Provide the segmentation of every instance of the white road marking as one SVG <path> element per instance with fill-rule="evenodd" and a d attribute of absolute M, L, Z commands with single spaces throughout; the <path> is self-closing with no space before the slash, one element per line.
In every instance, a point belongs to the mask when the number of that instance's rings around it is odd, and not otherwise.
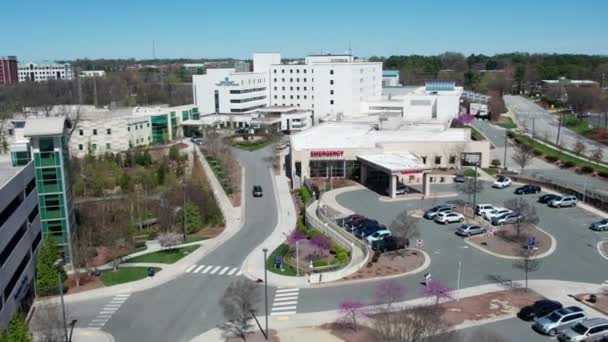
<path fill-rule="evenodd" d="M 271 316 L 288 315 L 291 315 L 296 313 L 296 311 L 289 311 L 285 312 L 274 312 L 269 315 Z"/>
<path fill-rule="evenodd" d="M 222 266 L 217 266 L 208 274 L 213 274 L 217 273 L 217 272 L 221 267 Z"/>
<path fill-rule="evenodd" d="M 191 272 L 194 268 L 196 268 L 197 265 L 193 265 L 191 266 L 187 269 L 184 271 L 187 273 Z"/>
<path fill-rule="evenodd" d="M 296 296 L 299 294 L 297 293 L 277 293 L 275 296 L 275 298 L 282 297 L 292 296 Z"/>
<path fill-rule="evenodd" d="M 299 292 L 299 288 L 294 288 L 296 289 L 279 289 L 275 292 L 279 293 L 294 292 Z"/>
<path fill-rule="evenodd" d="M 222 275 L 231 268 L 228 266 L 225 267 L 217 274 Z"/>
<path fill-rule="evenodd" d="M 202 265 L 198 267 L 194 270 L 193 274 L 194 273 L 199 273 L 205 266 L 206 265 Z"/>
<path fill-rule="evenodd" d="M 200 273 L 204 274 L 208 273 L 213 267 L 214 266 L 208 266 Z"/>
<path fill-rule="evenodd" d="M 273 307 L 280 306 L 288 305 L 292 305 L 297 304 L 297 301 L 286 301 L 284 302 L 275 302 L 273 303 Z"/>
<path fill-rule="evenodd" d="M 242 275 L 242 271 L 240 271 L 235 275 L 238 276 Z"/>
<path fill-rule="evenodd" d="M 294 306 L 278 307 L 273 307 L 271 311 L 273 312 L 278 311 L 291 310 L 295 310 L 296 308 L 295 304 Z"/>
<path fill-rule="evenodd" d="M 234 273 L 238 271 L 238 268 L 234 267 L 236 268 L 231 269 L 229 273 L 227 274 L 230 276 L 234 274 Z"/>
<path fill-rule="evenodd" d="M 296 299 L 299 297 L 296 295 L 292 295 L 294 296 L 275 297 L 274 302 L 284 301 Z"/>

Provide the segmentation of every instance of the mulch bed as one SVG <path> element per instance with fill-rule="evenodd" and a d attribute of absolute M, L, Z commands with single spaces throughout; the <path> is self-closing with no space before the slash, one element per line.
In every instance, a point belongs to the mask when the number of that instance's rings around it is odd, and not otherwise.
<path fill-rule="evenodd" d="M 255 330 L 257 330 L 246 335 L 247 339 L 245 340 L 248 342 L 266 342 L 266 341 L 262 333 L 258 331 L 257 327 L 255 327 Z M 277 331 L 275 330 L 270 329 L 269 332 L 269 337 L 268 341 L 273 342 L 280 342 L 280 340 L 277 335 Z M 227 342 L 242 342 L 243 340 L 242 338 L 238 337 L 231 337 L 224 340 Z"/>
<path fill-rule="evenodd" d="M 219 235 L 224 231 L 225 227 L 224 226 L 221 226 L 217 227 L 210 227 L 202 229 L 190 235 L 208 238 L 213 238 Z"/>
<path fill-rule="evenodd" d="M 580 294 L 575 295 L 574 298 L 584 304 L 601 312 L 606 315 L 608 315 L 608 289 L 602 293 L 595 294 L 597 299 L 596 303 L 592 303 L 588 300 L 590 294 L 586 293 Z"/>
<path fill-rule="evenodd" d="M 607 241 L 603 241 L 600 245 L 600 249 L 602 252 L 604 256 L 608 257 L 608 239 Z"/>
<path fill-rule="evenodd" d="M 92 275 L 89 277 L 87 273 L 81 273 L 79 277 L 80 281 L 79 287 L 76 287 L 75 280 L 75 274 L 69 274 L 64 284 L 67 289 L 65 294 L 71 294 L 90 290 L 103 287 L 104 286 L 101 281 L 99 276 Z"/>
<path fill-rule="evenodd" d="M 320 326 L 323 329 L 329 330 L 331 334 L 346 342 L 357 342 L 380 341 L 379 337 L 375 331 L 369 327 L 365 326 L 359 325 L 356 330 L 351 327 L 346 327 L 342 324 L 333 322 L 335 323 L 327 323 Z"/>
<path fill-rule="evenodd" d="M 424 263 L 424 255 L 418 251 L 412 250 L 402 250 L 404 251 L 399 251 L 382 254 L 378 259 L 378 262 L 374 263 L 370 261 L 367 265 L 362 268 L 355 273 L 347 277 L 343 278 L 343 280 L 349 280 L 364 279 L 401 274 L 414 270 L 419 267 Z"/>
<path fill-rule="evenodd" d="M 469 238 L 469 241 L 483 248 L 495 253 L 508 256 L 521 256 L 526 247 L 528 237 L 533 235 L 536 239 L 536 244 L 537 248 L 535 254 L 542 254 L 549 250 L 551 246 L 551 237 L 533 226 L 526 225 L 522 225 L 519 236 L 517 236 L 517 231 L 515 225 L 506 225 L 495 229 L 495 236 L 491 237 L 486 234 L 477 235 Z"/>

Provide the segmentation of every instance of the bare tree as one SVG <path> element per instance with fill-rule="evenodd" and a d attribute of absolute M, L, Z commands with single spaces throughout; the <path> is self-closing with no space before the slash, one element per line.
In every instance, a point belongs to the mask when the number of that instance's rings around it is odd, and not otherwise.
<path fill-rule="evenodd" d="M 522 173 L 525 168 L 529 165 L 534 158 L 533 150 L 530 146 L 523 144 L 519 144 L 514 146 L 515 151 L 512 158 L 520 168 Z"/>
<path fill-rule="evenodd" d="M 539 259 L 534 258 L 534 250 L 531 248 L 525 248 L 520 251 L 519 255 L 520 259 L 516 261 L 513 265 L 514 268 L 524 271 L 525 277 L 525 289 L 528 290 L 528 277 L 529 273 L 536 271 L 540 269 L 541 263 Z"/>
<path fill-rule="evenodd" d="M 533 225 L 539 223 L 539 218 L 536 212 L 535 207 L 530 204 L 527 200 L 522 197 L 518 197 L 516 198 L 510 199 L 504 202 L 504 207 L 511 210 L 516 213 L 520 215 L 520 218 L 515 225 L 517 237 L 520 237 L 521 229 L 523 225 Z"/>
<path fill-rule="evenodd" d="M 345 299 L 338 302 L 338 308 L 342 316 L 339 321 L 342 326 L 350 328 L 354 330 L 358 330 L 358 323 L 364 314 L 364 303 L 360 301 L 351 299 Z"/>
<path fill-rule="evenodd" d="M 578 155 L 579 155 L 583 154 L 585 150 L 585 146 L 580 139 L 577 139 L 573 146 L 573 152 Z"/>
<path fill-rule="evenodd" d="M 420 235 L 418 224 L 419 218 L 411 216 L 407 210 L 400 212 L 390 225 L 390 229 L 393 235 L 402 239 L 408 240 Z"/>
<path fill-rule="evenodd" d="M 390 342 L 420 342 L 443 341 L 451 341 L 452 339 L 445 335 L 447 324 L 441 317 L 444 311 L 440 306 L 420 306 L 393 312 L 380 312 L 372 316 L 373 322 L 373 327 L 379 336 L 381 341 Z"/>
<path fill-rule="evenodd" d="M 390 279 L 380 283 L 375 290 L 374 297 L 375 301 L 379 304 L 386 304 L 386 312 L 391 312 L 391 308 L 393 304 L 400 300 L 404 298 L 406 294 L 406 288 L 397 281 L 398 280 Z"/>
<path fill-rule="evenodd" d="M 462 192 L 462 193 L 467 195 L 467 200 L 470 204 L 471 200 L 471 197 L 483 191 L 484 187 L 484 183 L 480 180 L 475 177 L 467 177 L 463 183 L 458 183 L 457 186 L 458 191 Z"/>
<path fill-rule="evenodd" d="M 449 287 L 443 281 L 434 279 L 427 282 L 425 286 L 421 290 L 421 295 L 428 297 L 435 297 L 435 305 L 438 305 L 442 299 L 449 301 L 454 300 L 453 290 Z"/>
<path fill-rule="evenodd" d="M 596 144 L 594 149 L 591 152 L 590 159 L 596 162 L 600 162 L 603 158 L 603 149 L 601 145 L 600 144 Z"/>
<path fill-rule="evenodd" d="M 53 303 L 48 303 L 44 304 L 37 304 L 30 322 L 30 328 L 37 341 L 52 342 L 57 342 L 64 341 L 63 319 L 60 305 Z M 66 312 L 66 316 L 69 316 L 69 312 Z"/>
<path fill-rule="evenodd" d="M 260 300 L 260 296 L 257 284 L 247 279 L 240 279 L 231 283 L 225 291 L 219 303 L 226 321 L 218 326 L 218 327 L 225 332 L 241 338 L 246 342 L 248 331 L 254 326 L 251 322 L 257 304 Z"/>
<path fill-rule="evenodd" d="M 568 87 L 567 92 L 568 97 L 567 102 L 572 108 L 578 117 L 581 118 L 584 113 L 594 107 L 598 101 L 600 97 L 599 89 L 595 87 L 574 86 Z"/>

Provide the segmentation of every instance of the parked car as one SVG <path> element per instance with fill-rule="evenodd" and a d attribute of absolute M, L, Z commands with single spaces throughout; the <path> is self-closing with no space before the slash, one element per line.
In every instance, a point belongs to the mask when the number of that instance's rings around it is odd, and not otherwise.
<path fill-rule="evenodd" d="M 388 236 L 381 240 L 374 241 L 371 246 L 373 250 L 377 251 L 386 252 L 398 250 L 403 249 L 409 246 L 409 240 L 393 236 Z"/>
<path fill-rule="evenodd" d="M 403 195 L 411 192 L 411 188 L 409 186 L 399 183 L 396 188 L 396 194 L 399 195 Z"/>
<path fill-rule="evenodd" d="M 510 224 L 514 224 L 520 222 L 523 218 L 520 214 L 511 212 L 513 213 L 507 213 L 500 216 L 497 216 L 493 217 L 491 223 L 496 226 L 501 225 Z"/>
<path fill-rule="evenodd" d="M 336 220 L 339 225 L 346 229 L 347 228 L 354 223 L 365 218 L 363 215 L 357 214 L 352 214 L 345 217 Z"/>
<path fill-rule="evenodd" d="M 360 221 L 350 229 L 353 235 L 357 236 L 361 230 L 365 229 L 366 228 L 371 225 L 376 225 L 379 223 L 375 220 L 366 218 L 366 219 Z"/>
<path fill-rule="evenodd" d="M 532 326 L 532 328 L 539 332 L 553 336 L 565 329 L 574 325 L 579 322 L 584 321 L 587 317 L 583 309 L 577 306 L 571 306 L 555 310 L 547 315 L 537 319 Z"/>
<path fill-rule="evenodd" d="M 518 312 L 517 316 L 521 319 L 526 321 L 530 321 L 534 320 L 539 317 L 542 317 L 554 311 L 563 307 L 561 303 L 555 300 L 543 299 L 544 300 L 539 300 L 523 308 Z"/>
<path fill-rule="evenodd" d="M 238 128 L 240 129 L 236 129 L 235 132 L 237 134 L 245 134 L 249 133 L 249 129 L 245 128 Z"/>
<path fill-rule="evenodd" d="M 576 201 L 577 203 L 576 197 L 572 196 L 563 196 L 556 199 L 555 199 L 549 203 L 549 206 L 557 208 L 564 207 L 572 207 L 576 206 Z"/>
<path fill-rule="evenodd" d="M 491 187 L 499 189 L 505 188 L 511 185 L 512 182 L 510 178 L 505 176 L 498 176 L 498 177 Z"/>
<path fill-rule="evenodd" d="M 454 177 L 453 181 L 456 183 L 464 183 L 466 180 L 466 176 L 465 178 L 464 174 L 456 174 Z"/>
<path fill-rule="evenodd" d="M 578 341 L 606 341 L 608 336 L 608 319 L 604 318 L 593 318 L 584 320 L 565 330 L 560 334 L 558 336 L 558 340 L 563 342 Z"/>
<path fill-rule="evenodd" d="M 373 243 L 375 241 L 382 240 L 387 237 L 392 235 L 392 233 L 388 230 L 380 230 L 366 237 L 368 238 L 366 238 L 369 244 Z"/>
<path fill-rule="evenodd" d="M 594 222 L 590 225 L 590 229 L 594 230 L 595 231 L 608 231 L 608 219 L 604 219 Z"/>
<path fill-rule="evenodd" d="M 485 212 L 496 208 L 491 204 L 478 204 L 475 206 L 474 213 L 474 214 L 480 216 L 484 214 Z"/>
<path fill-rule="evenodd" d="M 263 195 L 263 191 L 261 186 L 259 185 L 254 185 L 252 191 L 253 198 L 254 197 L 262 197 Z"/>
<path fill-rule="evenodd" d="M 491 222 L 494 217 L 500 216 L 512 212 L 512 210 L 505 208 L 495 208 L 495 209 L 487 211 L 484 212 L 483 217 L 485 219 L 490 222 Z"/>
<path fill-rule="evenodd" d="M 541 192 L 541 188 L 537 185 L 534 185 L 528 184 L 523 186 L 522 186 L 515 189 L 514 193 L 518 195 L 527 194 L 536 194 Z"/>
<path fill-rule="evenodd" d="M 437 205 L 427 210 L 424 215 L 424 218 L 429 219 L 433 219 L 436 215 L 440 213 L 450 212 L 454 209 L 452 207 L 445 204 L 441 204 L 443 205 Z"/>
<path fill-rule="evenodd" d="M 463 222 L 465 217 L 461 214 L 456 212 L 451 211 L 449 212 L 445 212 L 437 214 L 434 218 L 435 222 L 445 224 L 459 222 Z"/>
<path fill-rule="evenodd" d="M 538 200 L 539 203 L 547 204 L 556 199 L 560 198 L 561 196 L 553 194 L 546 194 L 541 196 L 540 196 Z"/>
<path fill-rule="evenodd" d="M 371 224 L 362 229 L 357 231 L 357 235 L 356 236 L 361 239 L 363 239 L 368 236 L 373 234 L 378 231 L 385 230 L 387 230 L 387 227 L 383 225 L 379 224 L 375 223 L 377 224 Z"/>
<path fill-rule="evenodd" d="M 470 237 L 470 236 L 479 234 L 483 234 L 486 232 L 486 228 L 480 226 L 475 224 L 469 223 L 465 223 L 463 224 L 457 228 L 456 232 L 455 232 L 457 235 Z"/>

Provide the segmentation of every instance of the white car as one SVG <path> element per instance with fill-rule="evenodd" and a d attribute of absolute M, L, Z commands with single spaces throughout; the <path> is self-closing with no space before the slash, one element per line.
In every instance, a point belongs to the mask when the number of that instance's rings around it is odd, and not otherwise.
<path fill-rule="evenodd" d="M 435 222 L 445 224 L 459 222 L 463 222 L 465 217 L 461 214 L 456 212 L 447 212 L 445 213 L 441 213 L 436 215 L 435 218 Z"/>
<path fill-rule="evenodd" d="M 495 209 L 488 211 L 486 211 L 483 215 L 484 219 L 491 222 L 494 217 L 497 217 L 503 215 L 503 214 L 512 213 L 512 210 L 505 208 L 495 208 Z"/>
<path fill-rule="evenodd" d="M 368 242 L 370 244 L 376 241 L 384 240 L 384 238 L 385 238 L 392 235 L 390 231 L 388 230 L 380 230 L 370 235 L 366 238 Z"/>
<path fill-rule="evenodd" d="M 493 184 L 492 187 L 500 189 L 505 188 L 511 185 L 512 182 L 510 178 L 508 177 L 503 176 L 499 176 Z"/>
<path fill-rule="evenodd" d="M 482 216 L 487 212 L 493 210 L 497 208 L 491 204 L 477 204 L 475 208 L 475 215 Z"/>

